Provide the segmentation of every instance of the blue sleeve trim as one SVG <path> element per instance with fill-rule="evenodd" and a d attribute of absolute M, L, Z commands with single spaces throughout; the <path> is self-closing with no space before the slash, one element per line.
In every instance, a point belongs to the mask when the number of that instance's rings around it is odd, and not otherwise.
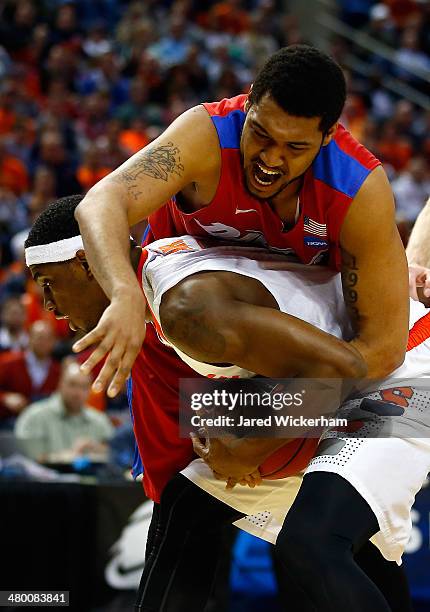
<path fill-rule="evenodd" d="M 221 148 L 238 149 L 240 146 L 240 141 L 242 130 L 246 115 L 242 110 L 236 110 L 224 116 L 212 116 L 211 118 L 217 131 Z"/>
<path fill-rule="evenodd" d="M 136 440 L 135 441 L 135 445 L 133 462 L 133 466 L 131 472 L 134 479 L 138 478 L 140 476 L 144 473 L 143 463 L 139 452 Z M 132 423 L 134 423 L 133 410 L 132 412 L 133 398 L 133 383 L 131 375 L 127 380 L 126 386 L 127 398 L 129 407 L 130 415 Z"/>
<path fill-rule="evenodd" d="M 314 178 L 327 184 L 334 189 L 353 199 L 363 183 L 371 171 L 351 156 L 340 149 L 336 142 L 333 139 L 327 146 L 323 147 L 315 160 L 313 164 L 313 170 Z"/>

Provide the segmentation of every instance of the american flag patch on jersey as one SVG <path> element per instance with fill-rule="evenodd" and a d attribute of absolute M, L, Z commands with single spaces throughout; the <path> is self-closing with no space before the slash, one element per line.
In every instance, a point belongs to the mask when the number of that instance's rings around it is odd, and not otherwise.
<path fill-rule="evenodd" d="M 304 229 L 305 231 L 318 236 L 327 237 L 327 225 L 325 224 L 318 223 L 314 221 L 307 216 L 304 216 Z"/>

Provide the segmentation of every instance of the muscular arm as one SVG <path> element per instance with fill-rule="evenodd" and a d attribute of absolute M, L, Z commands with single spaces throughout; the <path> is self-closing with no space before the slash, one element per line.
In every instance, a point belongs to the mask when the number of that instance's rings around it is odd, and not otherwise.
<path fill-rule="evenodd" d="M 306 377 L 325 378 L 333 377 L 352 378 L 366 376 L 366 367 L 358 351 L 350 344 L 338 339 L 295 317 L 266 306 L 235 299 L 225 278 L 212 273 L 186 279 L 168 292 L 163 298 L 160 309 L 161 322 L 164 333 L 178 348 L 196 360 L 208 363 L 231 363 L 261 375 L 272 378 Z"/>
<path fill-rule="evenodd" d="M 123 386 L 143 342 L 145 334 L 145 308 L 136 276 L 130 263 L 129 250 L 129 228 L 159 209 L 168 199 L 191 183 L 198 185 L 203 204 L 212 198 L 218 182 L 220 150 L 216 132 L 204 107 L 200 106 L 186 112 L 173 123 L 159 138 L 136 154 L 121 166 L 94 186 L 76 209 L 75 215 L 81 230 L 87 258 L 93 273 L 111 302 L 95 328 L 73 346 L 75 351 L 81 351 L 92 345 L 96 347 L 81 368 L 88 373 L 107 354 L 107 359 L 93 386 L 95 391 L 101 391 L 108 386 L 108 395 L 115 396 Z"/>
<path fill-rule="evenodd" d="M 249 297 L 254 303 L 247 301 L 247 293 L 239 288 L 250 281 L 236 278 L 230 284 L 225 273 L 205 273 L 184 280 L 166 293 L 162 300 L 160 310 L 161 325 L 165 334 L 177 347 L 196 360 L 209 363 L 233 363 L 258 374 L 273 378 L 305 377 L 336 378 L 352 378 L 366 376 L 366 366 L 358 351 L 351 345 L 330 335 L 303 321 L 268 306 L 265 299 L 256 300 L 257 293 L 251 292 Z M 292 439 L 236 439 L 208 441 L 206 447 L 194 438 L 194 449 L 213 469 L 227 480 L 232 477 L 240 480 L 243 475 L 252 474 L 263 461 L 279 448 L 288 443 Z"/>
<path fill-rule="evenodd" d="M 383 169 L 379 166 L 369 176 L 357 194 L 349 210 L 341 230 L 340 241 L 342 252 L 342 277 L 344 296 L 356 334 L 351 344 L 359 351 L 365 360 L 368 368 L 368 377 L 376 378 L 386 376 L 403 362 L 408 332 L 408 279 L 405 253 L 394 221 L 394 203 L 390 185 Z"/>
<path fill-rule="evenodd" d="M 118 291 L 137 286 L 136 276 L 130 264 L 129 253 L 129 227 L 146 218 L 162 206 L 170 198 L 192 182 L 205 182 L 216 166 L 220 155 L 217 136 L 206 110 L 201 105 L 183 114 L 156 140 L 134 155 L 117 169 L 97 183 L 88 193 L 76 209 L 75 215 L 80 227 L 89 264 L 97 280 L 110 298 Z"/>

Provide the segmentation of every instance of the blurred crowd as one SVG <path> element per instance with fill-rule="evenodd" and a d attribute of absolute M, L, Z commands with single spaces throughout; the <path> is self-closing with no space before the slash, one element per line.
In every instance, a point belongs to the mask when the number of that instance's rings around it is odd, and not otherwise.
<path fill-rule="evenodd" d="M 341 19 L 354 30 L 368 35 L 373 42 L 381 46 L 382 54 L 371 52 L 345 38 L 333 40 L 332 53 L 341 64 L 347 54 L 351 54 L 367 66 L 367 76 L 349 71 L 349 94 L 342 119 L 354 136 L 375 154 L 383 163 L 393 187 L 396 203 L 398 224 L 405 242 L 415 219 L 430 194 L 430 110 L 426 110 L 384 87 L 387 77 L 411 88 L 430 101 L 430 0 L 386 0 L 378 2 L 374 0 L 338 0 Z"/>
<path fill-rule="evenodd" d="M 216 100 L 246 92 L 263 61 L 281 46 L 306 41 L 287 2 L 272 0 L 73 0 L 0 0 L 0 372 L 0 427 L 14 421 L 30 404 L 59 392 L 61 370 L 57 361 L 71 354 L 71 333 L 64 321 L 57 321 L 43 311 L 40 293 L 23 265 L 23 244 L 33 220 L 55 198 L 85 191 L 154 138 L 184 110 L 204 100 Z M 395 193 L 399 225 L 405 235 L 430 194 L 430 113 L 384 88 L 383 81 L 388 74 L 428 96 L 430 73 L 430 0 L 337 0 L 339 15 L 348 26 L 363 31 L 392 50 L 392 60 L 371 53 L 342 38 L 333 39 L 331 52 L 342 65 L 346 53 L 353 53 L 371 68 L 367 78 L 346 68 L 350 90 L 342 121 L 352 133 L 383 161 Z M 84 403 L 103 411 L 112 408 L 105 397 L 86 396 Z M 16 381 L 10 372 L 17 370 L 16 359 L 21 359 L 22 380 Z M 46 345 L 39 349 L 41 324 Z"/>
<path fill-rule="evenodd" d="M 23 245 L 33 220 L 53 199 L 85 191 L 157 136 L 178 114 L 201 101 L 237 95 L 249 88 L 252 77 L 265 58 L 281 46 L 298 40 L 297 28 L 272 0 L 233 1 L 220 2 L 184 0 L 168 1 L 76 0 L 72 3 L 55 0 L 0 0 L 0 429 L 16 432 L 19 438 L 27 438 L 27 448 L 34 459 L 68 456 L 71 460 L 108 442 L 116 464 L 124 467 L 131 462 L 133 448 L 128 420 L 125 392 L 115 401 L 91 392 L 88 378 L 69 373 L 72 337 L 67 323 L 44 311 L 40 291 L 23 264 Z M 105 412 L 117 427 L 115 432 L 101 422 Z M 94 433 L 89 442 L 83 434 L 92 422 Z"/>

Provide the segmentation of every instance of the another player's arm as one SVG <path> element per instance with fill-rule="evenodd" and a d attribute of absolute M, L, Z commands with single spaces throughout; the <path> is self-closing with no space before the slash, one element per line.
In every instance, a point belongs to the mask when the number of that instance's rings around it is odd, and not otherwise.
<path fill-rule="evenodd" d="M 423 267 L 430 268 L 430 198 L 424 207 L 421 211 L 416 220 L 410 236 L 406 250 L 407 258 L 410 265 L 422 266 Z"/>
<path fill-rule="evenodd" d="M 75 345 L 75 350 L 82 350 L 93 344 L 99 344 L 83 367 L 89 371 L 109 352 L 108 358 L 95 383 L 104 388 L 112 380 L 109 389 L 110 395 L 115 395 L 124 382 L 144 339 L 145 323 L 145 308 L 138 283 L 129 259 L 129 227 L 147 217 L 162 206 L 170 198 L 192 182 L 204 187 L 210 180 L 216 184 L 220 153 L 218 139 L 209 116 L 203 107 L 199 106 L 183 114 L 157 139 L 132 157 L 93 187 L 78 206 L 75 214 L 80 226 L 90 267 L 111 302 L 96 328 Z"/>
<path fill-rule="evenodd" d="M 410 296 L 416 300 L 422 299 L 421 290 L 425 298 L 430 298 L 430 199 L 429 199 L 417 218 L 408 242 L 406 252 L 409 265 L 409 286 Z"/>
<path fill-rule="evenodd" d="M 355 378 L 366 376 L 366 366 L 359 352 L 350 344 L 318 329 L 309 323 L 275 309 L 233 298 L 229 285 L 213 275 L 205 274 L 200 278 L 187 278 L 164 295 L 160 309 L 161 324 L 166 337 L 181 350 L 198 361 L 209 363 L 231 363 L 270 378 L 310 377 L 319 378 Z"/>
<path fill-rule="evenodd" d="M 368 177 L 356 196 L 347 214 L 341 230 L 340 241 L 342 252 L 342 277 L 344 296 L 355 331 L 356 336 L 351 343 L 360 353 L 366 362 L 368 370 L 368 377 L 377 378 L 386 376 L 403 362 L 407 342 L 408 328 L 408 297 L 407 264 L 404 250 L 395 224 L 393 195 L 383 168 L 378 166 Z"/>
<path fill-rule="evenodd" d="M 231 363 L 270 378 L 315 377 L 356 378 L 366 376 L 366 367 L 363 359 L 353 346 L 326 333 L 299 319 L 266 306 L 249 303 L 233 298 L 228 284 L 212 275 L 206 274 L 186 279 L 165 294 L 160 307 L 160 317 L 163 330 L 169 340 L 188 355 L 199 361 L 210 363 Z M 216 473 L 228 480 L 232 478 L 238 481 L 251 474 L 255 474 L 250 483 L 258 482 L 257 467 L 276 450 L 292 440 L 279 438 L 263 439 L 234 439 L 202 442 L 195 436 L 193 440 L 194 449 Z"/>

